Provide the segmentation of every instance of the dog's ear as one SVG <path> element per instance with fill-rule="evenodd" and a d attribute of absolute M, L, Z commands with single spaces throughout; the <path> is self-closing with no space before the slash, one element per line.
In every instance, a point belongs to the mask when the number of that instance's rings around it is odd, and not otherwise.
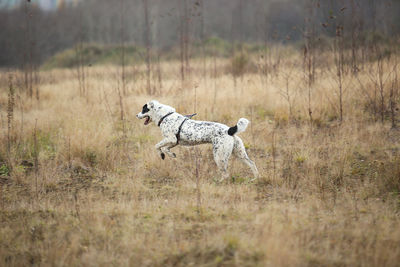
<path fill-rule="evenodd" d="M 148 105 L 152 110 L 158 102 L 155 100 L 153 100 L 149 102 Z"/>
<path fill-rule="evenodd" d="M 150 101 L 148 104 L 148 107 L 152 109 L 154 108 L 154 101 Z"/>

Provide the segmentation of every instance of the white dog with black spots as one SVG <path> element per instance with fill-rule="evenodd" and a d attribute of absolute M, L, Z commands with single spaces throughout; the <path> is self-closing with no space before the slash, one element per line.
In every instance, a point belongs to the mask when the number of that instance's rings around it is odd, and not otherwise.
<path fill-rule="evenodd" d="M 214 159 L 222 175 L 221 182 L 229 176 L 228 169 L 228 161 L 232 153 L 238 157 L 243 162 L 251 168 L 254 176 L 253 180 L 258 177 L 258 171 L 254 162 L 249 159 L 242 141 L 236 134 L 245 131 L 250 121 L 244 118 L 240 118 L 235 126 L 229 127 L 223 124 L 215 122 L 191 120 L 191 116 L 185 116 L 177 113 L 173 107 L 162 104 L 154 99 L 143 106 L 142 111 L 137 114 L 137 118 L 141 119 L 145 118 L 145 125 L 147 125 L 152 121 L 160 127 L 164 139 L 154 146 L 163 160 L 166 154 L 174 159 L 177 156 L 169 150 L 178 145 L 191 146 L 200 144 L 211 143 L 213 146 L 213 153 Z"/>

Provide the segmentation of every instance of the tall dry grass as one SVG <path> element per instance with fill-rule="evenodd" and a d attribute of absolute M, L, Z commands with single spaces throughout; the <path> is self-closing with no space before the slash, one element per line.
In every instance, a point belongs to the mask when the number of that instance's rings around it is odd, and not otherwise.
<path fill-rule="evenodd" d="M 40 101 L 28 98 L 23 91 L 16 91 L 11 150 L 7 153 L 7 94 L 4 89 L 0 95 L 1 118 L 0 177 L 1 190 L 0 251 L 1 265 L 172 266 L 395 266 L 400 262 L 400 224 L 399 212 L 400 170 L 399 133 L 390 128 L 390 122 L 379 123 L 375 119 L 368 94 L 373 95 L 374 85 L 366 71 L 358 73 L 357 79 L 349 74 L 344 79 L 343 122 L 339 123 L 338 98 L 332 64 L 327 61 L 325 67 L 320 67 L 312 90 L 313 128 L 308 124 L 307 91 L 301 66 L 300 60 L 292 55 L 274 72 L 265 77 L 256 68 L 239 79 L 236 90 L 231 75 L 225 71 L 230 63 L 222 59 L 216 60 L 216 73 L 201 77 L 203 62 L 192 62 L 190 77 L 182 89 L 179 77 L 179 62 L 162 62 L 163 88 L 154 96 L 146 95 L 145 66 L 126 69 L 127 96 L 123 98 L 124 121 L 120 120 L 120 102 L 117 88 L 118 68 L 112 66 L 92 67 L 87 71 L 88 97 L 79 97 L 78 82 L 72 70 L 54 70 L 41 73 Z M 209 145 L 200 146 L 197 158 L 193 148 L 174 147 L 178 158 L 161 161 L 153 147 L 161 138 L 158 126 L 146 126 L 135 117 L 145 102 L 153 98 L 173 106 L 181 113 L 198 112 L 196 119 L 217 121 L 233 126 L 241 116 L 251 120 L 251 125 L 242 136 L 250 156 L 257 163 L 261 176 L 255 183 L 249 183 L 250 171 L 238 161 L 231 159 L 230 166 L 231 178 L 221 185 L 213 182 L 218 175 Z M 288 102 L 282 94 L 286 87 L 292 98 L 292 113 L 290 117 Z M 35 142 L 38 154 L 38 175 L 34 170 Z M 7 88 L 7 74 L 3 72 L 0 79 L 2 88 Z M 198 210 L 198 187 L 201 192 L 201 206 Z M 196 185 L 196 159 L 200 179 Z M 210 59 L 206 68 L 212 70 L 214 62 Z M 8 157 L 12 160 L 13 169 L 7 167 Z M 218 90 L 214 103 L 214 84 Z M 35 176 L 38 183 L 38 192 L 36 197 Z"/>

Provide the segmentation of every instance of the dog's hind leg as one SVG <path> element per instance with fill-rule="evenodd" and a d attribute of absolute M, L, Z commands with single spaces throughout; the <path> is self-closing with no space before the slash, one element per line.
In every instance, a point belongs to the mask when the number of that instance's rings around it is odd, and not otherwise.
<path fill-rule="evenodd" d="M 213 151 L 214 159 L 216 163 L 218 168 L 222 175 L 222 178 L 218 181 L 220 182 L 229 177 L 228 168 L 228 161 L 232 153 L 233 148 L 234 144 L 233 139 L 231 136 L 225 136 L 227 137 L 222 137 L 215 140 L 214 139 L 213 146 Z"/>
<path fill-rule="evenodd" d="M 244 145 L 242 141 L 238 136 L 234 136 L 235 142 L 234 140 L 234 145 L 233 152 L 241 161 L 251 168 L 251 169 L 253 173 L 254 177 L 252 180 L 257 179 L 259 174 L 258 171 L 258 170 L 255 164 L 248 156 L 245 149 Z"/>
<path fill-rule="evenodd" d="M 164 160 L 165 156 L 164 152 L 168 154 L 169 156 L 174 158 L 176 157 L 175 153 L 171 152 L 170 149 L 171 148 L 175 146 L 176 146 L 176 144 L 177 140 L 175 136 L 171 136 L 170 138 L 166 138 L 161 141 L 157 144 L 156 143 L 155 147 L 158 151 L 162 159 Z"/>
<path fill-rule="evenodd" d="M 221 179 L 217 182 L 222 182 L 224 180 L 229 177 L 229 173 L 227 169 L 228 167 L 228 161 L 223 158 L 221 158 L 217 156 L 214 154 L 214 159 L 219 170 L 222 175 Z"/>

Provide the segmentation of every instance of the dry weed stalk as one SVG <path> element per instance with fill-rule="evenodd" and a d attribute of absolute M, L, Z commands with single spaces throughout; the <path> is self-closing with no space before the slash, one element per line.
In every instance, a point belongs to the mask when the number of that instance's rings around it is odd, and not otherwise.
<path fill-rule="evenodd" d="M 286 100 L 288 107 L 288 121 L 291 121 L 293 118 L 293 107 L 296 99 L 297 93 L 292 91 L 294 90 L 290 88 L 290 84 L 294 77 L 295 77 L 295 73 L 296 64 L 294 63 L 289 63 L 290 65 L 285 69 L 280 72 L 282 72 L 285 83 L 285 85 L 284 89 L 279 89 L 279 92 L 282 97 Z"/>
<path fill-rule="evenodd" d="M 180 0 L 179 11 L 178 9 L 179 15 L 179 19 L 180 49 L 180 63 L 181 85 L 181 89 L 184 89 L 185 85 L 184 82 L 189 79 L 190 71 L 190 62 L 189 64 L 190 57 L 189 53 L 190 37 L 190 23 L 189 10 L 187 0 Z"/>
<path fill-rule="evenodd" d="M 124 14 L 125 4 L 125 0 L 121 0 L 120 11 L 121 27 L 120 32 L 120 36 L 121 56 L 121 75 L 122 91 L 124 96 L 127 95 L 126 88 L 126 84 L 125 65 L 125 25 Z"/>
<path fill-rule="evenodd" d="M 125 114 L 123 102 L 123 96 L 121 91 L 120 88 L 119 80 L 118 79 L 117 86 L 117 92 L 119 101 L 120 113 L 120 121 L 122 122 L 123 130 L 123 134 L 125 137 L 126 132 L 125 123 Z"/>
<path fill-rule="evenodd" d="M 276 142 L 275 133 L 275 129 L 273 129 L 272 134 L 272 144 L 271 142 L 272 152 L 273 168 L 273 180 L 275 180 L 276 176 Z"/>
<path fill-rule="evenodd" d="M 190 64 L 189 57 L 190 33 L 190 24 L 191 20 L 188 5 L 187 0 L 182 0 L 183 2 L 183 23 L 184 29 L 183 27 L 184 39 L 184 54 L 185 68 L 185 72 L 187 77 L 190 78 Z"/>
<path fill-rule="evenodd" d="M 197 211 L 198 215 L 200 215 L 202 211 L 201 206 L 201 201 L 200 174 L 200 160 L 202 156 L 201 153 L 197 147 L 195 148 L 194 149 L 195 159 L 195 163 L 196 169 L 195 167 L 196 186 L 196 203 Z"/>
<path fill-rule="evenodd" d="M 311 130 L 313 126 L 312 94 L 313 88 L 313 84 L 315 80 L 315 40 L 316 36 L 314 19 L 315 19 L 315 9 L 313 0 L 309 0 L 307 4 L 308 16 L 305 20 L 305 28 L 303 33 L 305 42 L 304 46 L 303 57 L 303 65 L 304 77 L 306 84 L 308 95 L 307 94 L 308 108 L 308 112 L 310 128 Z"/>
<path fill-rule="evenodd" d="M 33 134 L 34 147 L 33 148 L 34 165 L 35 179 L 35 192 L 36 202 L 38 203 L 39 198 L 38 181 L 39 171 L 38 150 L 37 131 L 37 119 L 35 119 L 35 124 Z"/>
<path fill-rule="evenodd" d="M 336 68 L 336 75 L 337 79 L 336 79 L 338 87 L 338 91 L 339 109 L 339 121 L 342 122 L 343 120 L 343 93 L 344 87 L 343 89 L 344 63 L 344 44 L 343 31 L 344 29 L 342 25 L 337 25 L 336 28 L 334 51 L 335 60 L 334 60 Z"/>
<path fill-rule="evenodd" d="M 214 80 L 213 84 L 214 86 L 213 103 L 211 110 L 212 114 L 214 111 L 214 109 L 216 105 L 217 97 L 217 71 L 216 54 L 215 47 L 213 47 L 213 76 Z"/>
<path fill-rule="evenodd" d="M 398 74 L 398 68 L 397 55 L 395 61 L 396 59 L 395 65 L 393 69 L 393 77 L 390 88 L 389 103 L 390 109 L 391 125 L 392 129 L 397 128 L 397 120 L 396 116 L 398 109 L 397 105 L 398 99 L 398 89 L 399 85 Z"/>
<path fill-rule="evenodd" d="M 200 8 L 199 12 L 200 22 L 200 38 L 202 55 L 203 69 L 203 79 L 205 80 L 207 79 L 206 56 L 206 51 L 205 36 L 204 17 L 204 0 L 200 0 L 197 2 Z"/>
<path fill-rule="evenodd" d="M 79 34 L 77 43 L 75 46 L 76 68 L 78 84 L 79 93 L 80 97 L 86 97 L 87 102 L 88 101 L 88 97 L 87 82 L 86 83 L 87 77 L 87 69 L 85 65 L 86 63 L 86 59 L 84 53 L 84 46 L 83 42 L 84 36 L 84 31 L 82 19 L 82 12 L 79 12 L 79 16 L 78 20 L 79 26 Z"/>
<path fill-rule="evenodd" d="M 360 4 L 358 0 L 352 0 L 350 1 L 351 9 L 351 64 L 352 74 L 356 76 L 359 70 L 358 65 L 358 60 L 357 53 L 359 49 L 358 45 L 359 45 L 360 23 L 359 14 L 358 9 L 360 8 L 359 4 Z"/>
<path fill-rule="evenodd" d="M 68 136 L 67 151 L 67 155 L 68 169 L 70 170 L 72 168 L 72 164 L 71 149 L 71 140 L 70 136 Z"/>
<path fill-rule="evenodd" d="M 163 87 L 163 83 L 162 70 L 160 58 L 161 57 L 161 53 L 159 50 L 157 57 L 157 77 L 159 89 L 158 91 L 159 95 L 162 95 Z"/>
<path fill-rule="evenodd" d="M 146 53 L 146 85 L 147 93 L 152 96 L 153 92 L 151 85 L 151 38 L 150 40 L 151 33 L 149 17 L 149 13 L 148 0 L 143 0 L 144 13 L 145 25 L 145 32 L 144 37 L 145 35 Z"/>
<path fill-rule="evenodd" d="M 74 200 L 75 206 L 74 204 L 75 211 L 75 215 L 79 220 L 80 218 L 80 211 L 79 194 L 79 190 L 80 189 L 76 188 L 73 194 Z"/>
<path fill-rule="evenodd" d="M 202 156 L 201 151 L 196 147 L 194 147 L 195 164 L 195 168 L 196 188 L 196 193 L 197 197 L 196 200 L 197 214 L 200 215 L 202 210 L 201 207 L 201 197 L 200 178 L 200 160 Z M 195 85 L 194 88 L 194 113 L 198 112 L 197 111 L 197 85 Z"/>
<path fill-rule="evenodd" d="M 30 9 L 30 1 L 25 1 L 24 5 L 25 21 L 24 41 L 25 45 L 24 56 L 24 71 L 25 89 L 30 97 L 31 99 L 33 96 L 33 54 L 34 42 L 32 36 L 32 29 L 34 21 L 32 12 Z"/>
<path fill-rule="evenodd" d="M 9 87 L 8 94 L 7 115 L 7 154 L 8 164 L 11 171 L 12 169 L 12 160 L 11 151 L 13 135 L 13 122 L 14 116 L 15 96 L 15 90 L 13 84 L 13 76 L 10 72 L 8 79 L 9 79 L 8 83 Z"/>

